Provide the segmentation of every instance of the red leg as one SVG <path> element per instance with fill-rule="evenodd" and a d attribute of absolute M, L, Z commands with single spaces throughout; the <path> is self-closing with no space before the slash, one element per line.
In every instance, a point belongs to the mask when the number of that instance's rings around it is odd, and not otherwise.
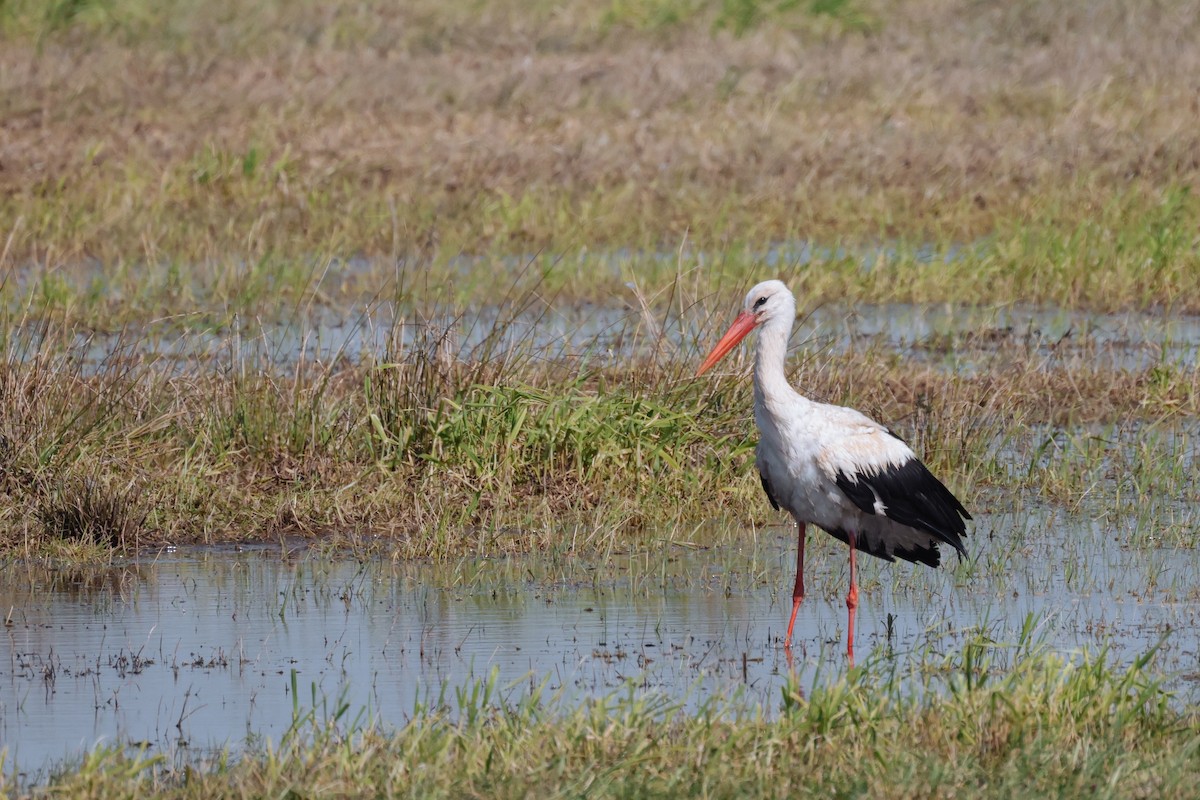
<path fill-rule="evenodd" d="M 858 596 L 856 582 L 856 538 L 853 531 L 847 531 L 850 550 L 849 560 L 850 585 L 846 603 L 848 610 L 848 630 L 847 653 L 850 668 L 854 667 L 854 631 L 856 611 L 858 604 Z"/>
<path fill-rule="evenodd" d="M 804 523 L 798 523 L 797 567 L 793 595 L 793 606 L 784 644 L 785 649 L 790 650 L 793 630 L 799 608 L 804 597 L 804 584 L 803 580 L 805 540 L 806 529 Z"/>

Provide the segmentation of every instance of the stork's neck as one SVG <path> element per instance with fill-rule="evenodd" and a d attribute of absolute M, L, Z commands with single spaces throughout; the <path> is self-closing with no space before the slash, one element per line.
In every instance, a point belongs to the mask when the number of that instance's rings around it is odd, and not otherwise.
<path fill-rule="evenodd" d="M 757 346 L 755 356 L 755 387 L 765 400 L 769 402 L 791 399 L 798 396 L 787 380 L 785 370 L 787 347 L 792 325 L 792 319 L 779 318 L 768 321 L 759 328 Z"/>

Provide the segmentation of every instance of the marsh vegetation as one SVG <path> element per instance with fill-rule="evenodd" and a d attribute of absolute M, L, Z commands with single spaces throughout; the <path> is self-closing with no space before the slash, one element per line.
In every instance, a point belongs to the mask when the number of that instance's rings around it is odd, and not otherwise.
<path fill-rule="evenodd" d="M 979 549 L 952 577 L 1002 597 L 1023 558 L 1056 560 L 1064 582 L 1103 593 L 1103 555 L 1054 547 L 1024 533 L 1045 510 L 1090 520 L 1099 543 L 1137 554 L 1152 602 L 1195 604 L 1194 575 L 1171 560 L 1197 548 L 1195 438 L 1200 403 L 1197 228 L 1199 17 L 1187 2 L 959 3 L 936 0 L 450 2 L 0 0 L 0 550 L 10 563 L 106 565 L 181 545 L 270 541 L 379 560 L 664 553 L 702 528 L 715 548 L 782 521 L 763 500 L 751 464 L 754 435 L 745 360 L 699 382 L 690 376 L 750 283 L 781 276 L 801 300 L 790 375 L 812 397 L 859 407 L 898 430 L 978 515 Z M 981 682 L 968 643 L 955 658 L 923 674 L 946 690 L 910 695 L 875 662 L 807 696 L 785 692 L 781 715 L 737 720 L 655 706 L 652 699 L 542 711 L 523 698 L 450 719 L 434 708 L 397 733 L 319 725 L 280 748 L 200 773 L 165 773 L 128 754 L 100 752 L 55 784 L 68 796 L 120 794 L 137 784 L 188 795 L 232 785 L 248 795 L 316 781 L 338 795 L 355 780 L 395 783 L 398 793 L 518 793 L 535 783 L 562 791 L 772 793 L 818 786 L 874 795 L 1042 790 L 1182 797 L 1195 752 L 1191 703 L 1164 703 L 1155 662 L 1042 652 L 1006 662 Z M 912 592 L 925 578 L 902 570 L 886 591 Z M 920 748 L 895 732 L 922 729 Z"/>

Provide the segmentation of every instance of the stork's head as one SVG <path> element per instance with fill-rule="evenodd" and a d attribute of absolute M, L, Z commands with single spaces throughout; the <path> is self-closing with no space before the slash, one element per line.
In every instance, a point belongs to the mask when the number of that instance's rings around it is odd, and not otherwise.
<path fill-rule="evenodd" d="M 754 329 L 759 326 L 773 323 L 787 326 L 789 330 L 795 319 L 795 300 L 788 288 L 780 280 L 768 280 L 753 287 L 746 296 L 744 306 L 728 330 L 714 347 L 697 371 L 697 377 L 712 367 Z"/>
<path fill-rule="evenodd" d="M 778 280 L 768 280 L 754 286 L 747 294 L 742 313 L 753 315 L 756 326 L 765 324 L 775 319 L 784 319 L 790 328 L 795 319 L 795 298 L 783 282 Z"/>

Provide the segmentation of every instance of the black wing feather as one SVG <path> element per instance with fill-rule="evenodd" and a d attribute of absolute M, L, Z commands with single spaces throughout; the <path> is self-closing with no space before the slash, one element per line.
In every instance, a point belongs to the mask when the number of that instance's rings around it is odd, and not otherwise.
<path fill-rule="evenodd" d="M 925 564 L 935 568 L 940 565 L 940 555 L 935 541 L 930 541 L 926 546 L 914 545 L 910 546 L 902 545 L 893 545 L 889 552 L 889 545 L 883 538 L 863 536 L 857 536 L 856 541 L 856 549 L 889 562 L 895 562 L 897 557 L 910 562 Z M 848 543 L 849 538 L 845 530 L 837 529 L 829 533 L 844 543 Z"/>
<path fill-rule="evenodd" d="M 839 471 L 835 479 L 840 490 L 863 512 L 875 515 L 876 495 L 883 504 L 886 517 L 899 523 L 927 533 L 955 548 L 961 557 L 967 554 L 961 538 L 966 531 L 965 520 L 971 520 L 970 515 L 955 496 L 917 459 L 912 458 L 899 465 L 891 466 L 875 472 L 865 472 L 852 475 Z"/>

